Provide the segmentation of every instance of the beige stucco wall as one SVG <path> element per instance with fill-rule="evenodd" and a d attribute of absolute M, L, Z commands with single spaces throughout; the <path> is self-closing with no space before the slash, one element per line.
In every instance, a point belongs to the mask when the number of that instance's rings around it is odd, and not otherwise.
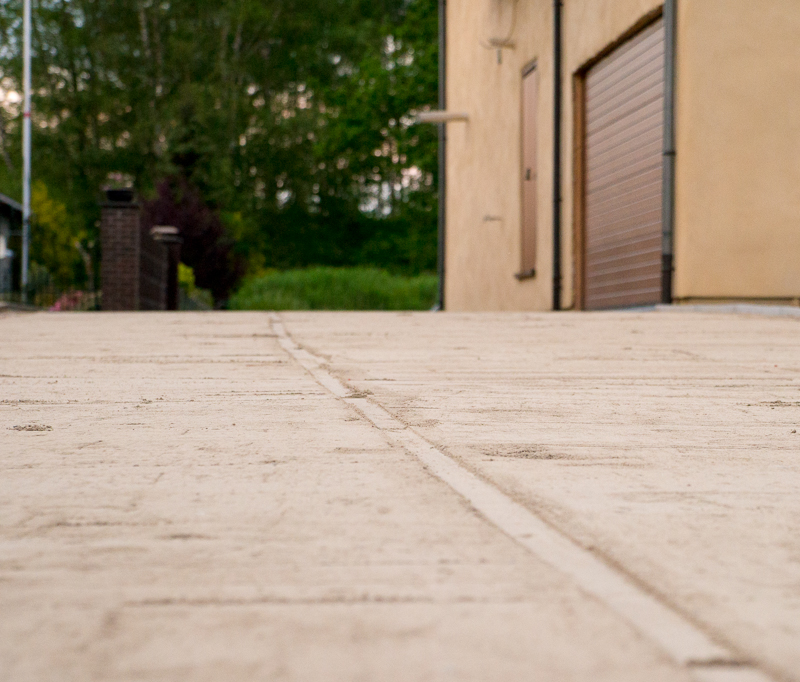
<path fill-rule="evenodd" d="M 800 113 L 800 1 L 794 0 L 678 0 L 676 267 L 674 289 L 676 298 L 800 298 Z M 448 7 L 448 110 L 467 112 L 469 122 L 448 124 L 448 162 L 446 307 L 451 310 L 549 310 L 552 303 L 552 173 L 553 139 L 552 0 L 450 0 Z M 562 307 L 574 306 L 573 205 L 573 74 L 662 5 L 662 0 L 564 0 L 564 62 L 562 214 Z M 521 101 L 522 69 L 534 59 L 539 69 L 537 277 L 519 283 L 514 277 L 520 266 L 521 170 Z M 485 48 L 489 38 L 506 36 L 513 22 L 513 49 L 504 49 L 500 65 L 495 50 Z"/>
<path fill-rule="evenodd" d="M 677 135 L 676 260 L 675 296 L 679 297 L 778 298 L 800 297 L 800 1 L 788 0 L 681 0 L 679 15 Z"/>
<path fill-rule="evenodd" d="M 552 0 L 451 0 L 448 5 L 448 110 L 469 113 L 468 123 L 448 123 L 448 162 L 446 307 L 450 310 L 546 310 L 552 307 L 552 195 L 553 119 Z M 573 147 L 572 74 L 660 4 L 662 0 L 566 0 L 564 11 L 564 68 L 562 212 L 562 306 L 573 306 L 572 201 L 572 151 Z M 520 282 L 515 279 L 520 263 L 521 175 L 521 89 L 523 68 L 535 59 L 539 70 L 539 103 L 537 277 Z M 484 47 L 490 37 L 505 37 L 512 23 L 511 8 L 516 4 L 512 49 L 503 50 L 502 63 L 498 65 L 496 51 Z M 501 221 L 484 221 L 485 216 L 501 217 Z"/>

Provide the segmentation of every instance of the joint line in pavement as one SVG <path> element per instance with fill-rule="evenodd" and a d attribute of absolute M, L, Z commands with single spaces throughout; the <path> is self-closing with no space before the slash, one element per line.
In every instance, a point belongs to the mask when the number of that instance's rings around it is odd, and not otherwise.
<path fill-rule="evenodd" d="M 384 433 L 387 439 L 415 456 L 430 472 L 463 497 L 486 519 L 531 552 L 540 560 L 571 578 L 582 591 L 600 600 L 656 645 L 678 665 L 687 669 L 695 682 L 771 682 L 771 678 L 751 664 L 743 662 L 728 649 L 715 642 L 693 622 L 652 595 L 633 581 L 492 485 L 475 475 L 455 460 L 442 452 L 372 399 L 367 398 L 350 388 L 325 368 L 325 361 L 300 346 L 288 333 L 280 316 L 272 312 L 270 316 L 272 328 L 282 348 L 322 386 L 336 397 L 355 409 L 368 421 Z"/>

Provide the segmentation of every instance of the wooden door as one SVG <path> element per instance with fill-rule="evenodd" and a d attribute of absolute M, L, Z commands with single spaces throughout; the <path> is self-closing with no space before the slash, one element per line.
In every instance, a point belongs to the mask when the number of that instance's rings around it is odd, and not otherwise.
<path fill-rule="evenodd" d="M 522 98 L 522 206 L 521 229 L 521 260 L 519 277 L 524 278 L 535 275 L 536 261 L 537 197 L 537 121 L 538 99 L 538 71 L 535 66 L 528 69 L 523 75 Z"/>
<path fill-rule="evenodd" d="M 583 291 L 584 308 L 601 309 L 655 304 L 661 301 L 663 158 L 665 36 L 663 20 L 659 20 L 642 31 L 592 67 L 586 75 L 584 95 L 585 107 L 584 117 L 585 135 Z"/>

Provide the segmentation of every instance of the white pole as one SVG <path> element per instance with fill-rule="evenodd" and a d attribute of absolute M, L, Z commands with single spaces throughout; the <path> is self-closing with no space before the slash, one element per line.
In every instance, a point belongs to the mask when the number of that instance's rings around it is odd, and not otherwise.
<path fill-rule="evenodd" d="M 24 0 L 23 19 L 24 42 L 23 71 L 24 106 L 23 119 L 23 216 L 21 279 L 23 301 L 27 295 L 31 208 L 31 0 Z"/>

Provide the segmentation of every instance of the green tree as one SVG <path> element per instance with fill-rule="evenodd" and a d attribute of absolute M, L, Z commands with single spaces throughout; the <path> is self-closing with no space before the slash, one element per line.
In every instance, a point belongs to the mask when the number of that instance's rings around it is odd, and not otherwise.
<path fill-rule="evenodd" d="M 131 173 L 140 191 L 150 196 L 162 178 L 179 175 L 200 191 L 205 201 L 226 218 L 238 252 L 254 267 L 374 262 L 387 267 L 416 271 L 432 268 L 435 255 L 435 132 L 411 124 L 409 112 L 436 102 L 436 4 L 429 0 L 134 0 L 34 0 L 34 173 L 79 225 L 85 243 L 97 242 L 98 192 L 111 172 Z M 0 85 L 6 94 L 0 129 L 0 150 L 9 160 L 0 162 L 0 190 L 19 195 L 18 169 L 8 166 L 19 154 L 20 112 L 10 95 L 19 91 L 21 0 L 0 2 Z"/>
<path fill-rule="evenodd" d="M 86 275 L 84 262 L 80 254 L 85 248 L 85 232 L 77 222 L 71 218 L 64 203 L 51 196 L 46 185 L 40 180 L 32 184 L 31 204 L 33 215 L 31 235 L 31 253 L 33 262 L 45 268 L 55 284 L 63 289 L 84 281 Z"/>

